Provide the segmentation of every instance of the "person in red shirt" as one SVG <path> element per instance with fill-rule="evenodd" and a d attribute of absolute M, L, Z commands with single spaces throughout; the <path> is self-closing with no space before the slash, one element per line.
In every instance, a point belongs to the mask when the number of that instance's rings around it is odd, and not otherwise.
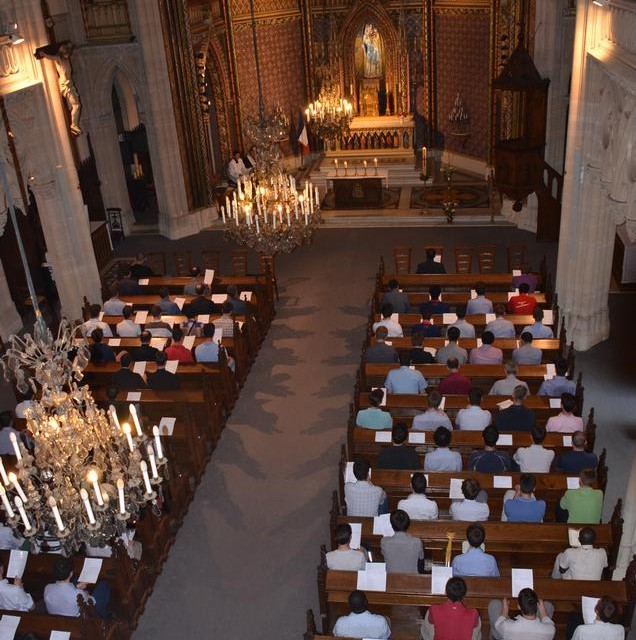
<path fill-rule="evenodd" d="M 481 637 L 481 620 L 477 610 L 465 606 L 462 601 L 466 594 L 467 588 L 465 581 L 461 578 L 456 577 L 448 579 L 445 590 L 449 601 L 442 604 L 432 604 L 427 613 L 422 627 L 421 636 L 423 640 L 474 640 Z"/>
<path fill-rule="evenodd" d="M 180 363 L 189 364 L 194 362 L 194 358 L 190 350 L 185 347 L 182 343 L 184 334 L 180 327 L 175 327 L 172 332 L 172 344 L 164 350 L 168 360 L 176 360 Z"/>
<path fill-rule="evenodd" d="M 459 373 L 459 362 L 457 358 L 450 358 L 447 362 L 447 366 L 449 370 L 449 374 L 439 382 L 439 392 L 443 395 L 467 395 L 470 391 L 472 387 L 472 383 L 469 377 Z"/>
<path fill-rule="evenodd" d="M 529 295 L 529 285 L 524 282 L 519 287 L 519 295 L 512 296 L 508 302 L 508 306 L 507 308 L 509 313 L 521 315 L 523 314 L 532 315 L 537 303 L 536 299 L 533 295 Z"/>

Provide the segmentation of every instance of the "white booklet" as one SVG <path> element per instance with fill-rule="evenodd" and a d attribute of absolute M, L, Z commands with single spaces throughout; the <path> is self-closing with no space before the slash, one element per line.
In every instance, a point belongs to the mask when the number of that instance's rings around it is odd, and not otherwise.
<path fill-rule="evenodd" d="M 162 417 L 159 426 L 159 431 L 161 436 L 172 436 L 176 420 L 176 417 Z"/>
<path fill-rule="evenodd" d="M 103 561 L 101 558 L 85 558 L 83 567 L 78 579 L 78 583 L 86 583 L 93 584 L 97 582 Z"/>
<path fill-rule="evenodd" d="M 390 431 L 376 431 L 375 434 L 375 442 L 384 443 L 390 443 L 392 439 L 392 432 Z"/>
<path fill-rule="evenodd" d="M 390 522 L 390 514 L 384 514 L 379 516 L 374 517 L 373 528 L 373 535 L 391 536 L 395 533 Z"/>
<path fill-rule="evenodd" d="M 355 523 L 353 522 L 349 524 L 352 530 L 352 534 L 350 542 L 350 547 L 353 549 L 359 549 L 361 542 L 361 533 L 362 523 Z"/>
<path fill-rule="evenodd" d="M 387 581 L 386 567 L 385 563 L 367 563 L 365 571 L 357 571 L 357 589 L 368 591 L 386 591 L 386 579 Z"/>
<path fill-rule="evenodd" d="M 452 567 L 449 567 L 437 565 L 433 565 L 431 571 L 431 594 L 445 594 L 446 583 L 447 583 L 449 579 L 453 577 L 453 571 Z"/>
<path fill-rule="evenodd" d="M 11 550 L 6 576 L 8 578 L 22 578 L 28 558 L 28 552 L 20 550 Z"/>
<path fill-rule="evenodd" d="M 411 444 L 425 444 L 425 432 L 417 432 L 409 431 L 408 442 Z"/>
<path fill-rule="evenodd" d="M 533 589 L 533 569 L 512 568 L 512 597 L 516 598 L 521 590 L 525 588 Z"/>
<path fill-rule="evenodd" d="M 214 275 L 215 271 L 211 269 L 206 269 L 205 271 L 204 280 L 204 284 L 208 285 L 212 284 L 214 277 Z"/>
<path fill-rule="evenodd" d="M 0 619 L 0 640 L 13 640 L 18 626 L 20 624 L 21 618 L 20 616 L 7 615 L 3 615 Z"/>

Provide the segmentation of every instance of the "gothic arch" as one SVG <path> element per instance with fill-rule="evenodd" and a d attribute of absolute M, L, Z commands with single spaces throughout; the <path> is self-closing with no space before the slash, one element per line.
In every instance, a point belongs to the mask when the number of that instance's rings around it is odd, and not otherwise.
<path fill-rule="evenodd" d="M 207 75 L 210 85 L 210 92 L 216 116 L 216 124 L 218 128 L 218 137 L 220 145 L 220 153 L 223 159 L 231 158 L 232 150 L 235 146 L 235 133 L 232 126 L 233 119 L 231 111 L 233 107 L 232 92 L 227 74 L 224 55 L 219 43 L 215 38 L 209 38 L 207 53 L 208 54 Z"/>

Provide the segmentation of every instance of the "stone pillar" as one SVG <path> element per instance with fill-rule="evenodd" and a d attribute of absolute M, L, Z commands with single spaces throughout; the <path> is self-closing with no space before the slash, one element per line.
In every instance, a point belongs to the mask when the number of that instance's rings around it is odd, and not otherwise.
<path fill-rule="evenodd" d="M 22 327 L 22 321 L 18 313 L 11 297 L 4 270 L 0 262 L 0 337 L 5 343 L 10 335 L 19 331 Z"/>

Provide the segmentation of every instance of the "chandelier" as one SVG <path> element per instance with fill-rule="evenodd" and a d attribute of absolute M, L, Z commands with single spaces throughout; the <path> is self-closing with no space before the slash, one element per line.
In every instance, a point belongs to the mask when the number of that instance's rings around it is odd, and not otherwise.
<path fill-rule="evenodd" d="M 353 109 L 351 103 L 346 99 L 341 97 L 339 88 L 332 84 L 328 84 L 321 91 L 316 101 L 309 104 L 305 112 L 307 121 L 316 134 L 322 138 L 329 139 L 337 137 L 348 131 L 353 115 Z"/>
<path fill-rule="evenodd" d="M 88 387 L 77 384 L 89 359 L 89 351 L 85 341 L 76 339 L 69 322 L 62 320 L 56 337 L 38 322 L 33 335 L 11 336 L 7 350 L 1 361 L 6 381 L 13 381 L 22 393 L 31 388 L 40 397 L 26 411 L 27 428 L 33 435 L 35 446 L 32 455 L 13 433 L 11 439 L 16 458 L 15 469 L 6 469 L 0 460 L 0 497 L 8 525 L 21 537 L 38 540 L 46 535 L 56 537 L 65 553 L 77 551 L 83 543 L 95 547 L 104 547 L 127 530 L 129 521 L 137 519 L 143 506 L 150 503 L 155 511 L 159 511 L 160 485 L 167 473 L 166 458 L 156 425 L 151 436 L 144 435 L 134 404 L 128 406 L 133 425 L 121 423 L 113 406 L 106 411 L 97 407 Z"/>

